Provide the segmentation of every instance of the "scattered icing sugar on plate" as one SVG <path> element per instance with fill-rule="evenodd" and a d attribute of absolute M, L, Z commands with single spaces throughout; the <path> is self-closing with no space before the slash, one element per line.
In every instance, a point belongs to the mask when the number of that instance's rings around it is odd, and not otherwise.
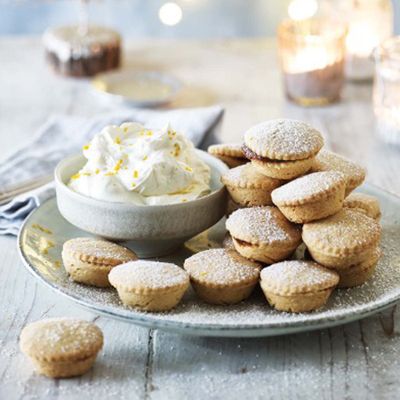
<path fill-rule="evenodd" d="M 136 324 L 183 333 L 219 336 L 264 336 L 296 332 L 337 325 L 361 318 L 377 312 L 397 302 L 400 298 L 400 199 L 371 186 L 366 186 L 363 191 L 379 198 L 383 210 L 382 223 L 383 227 L 381 244 L 383 255 L 371 280 L 357 288 L 335 290 L 325 307 L 310 313 L 291 314 L 273 310 L 267 303 L 260 289 L 256 290 L 249 299 L 236 305 L 224 307 L 205 304 L 199 300 L 191 289 L 185 295 L 182 302 L 172 311 L 161 313 L 147 313 L 127 308 L 120 303 L 117 293 L 114 289 L 102 289 L 86 286 L 72 282 L 68 277 L 63 267 L 56 267 L 56 260 L 60 259 L 62 243 L 73 237 L 88 235 L 69 224 L 60 216 L 54 199 L 45 202 L 27 219 L 21 231 L 19 242 L 22 258 L 29 271 L 37 278 L 57 292 L 82 305 L 107 316 L 122 319 Z M 38 250 L 37 231 L 31 226 L 36 223 L 52 229 L 55 246 L 47 254 L 41 254 Z M 180 252 L 160 260 L 183 265 L 184 260 L 192 253 L 184 248 Z M 223 221 L 210 230 L 209 239 L 221 243 L 225 233 Z"/>

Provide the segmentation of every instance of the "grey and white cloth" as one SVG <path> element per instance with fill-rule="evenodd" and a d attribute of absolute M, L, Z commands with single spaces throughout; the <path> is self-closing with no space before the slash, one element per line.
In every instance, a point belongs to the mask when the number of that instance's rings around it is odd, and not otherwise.
<path fill-rule="evenodd" d="M 223 117 L 223 110 L 219 105 L 210 107 L 182 109 L 163 111 L 140 109 L 133 109 L 121 112 L 103 114 L 94 118 L 88 118 L 73 116 L 58 115 L 51 118 L 40 128 L 32 140 L 16 151 L 5 160 L 0 163 L 0 191 L 6 191 L 7 187 L 11 187 L 21 182 L 51 174 L 58 162 L 66 156 L 81 151 L 82 145 L 86 143 L 105 126 L 112 124 L 118 125 L 126 121 L 136 121 L 153 128 L 161 128 L 169 122 L 174 129 L 185 133 L 196 147 L 204 148 L 215 141 L 215 136 Z M 55 195 L 53 182 L 32 191 L 18 196 L 8 203 L 0 207 L 0 235 L 17 235 L 21 224 L 28 214 L 46 200 Z"/>

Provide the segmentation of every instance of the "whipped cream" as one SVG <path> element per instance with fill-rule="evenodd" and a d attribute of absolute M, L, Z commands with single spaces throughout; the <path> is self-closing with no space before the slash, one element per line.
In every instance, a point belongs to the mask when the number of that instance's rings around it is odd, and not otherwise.
<path fill-rule="evenodd" d="M 182 134 L 175 131 L 168 125 L 162 129 L 149 129 L 138 123 L 130 122 L 117 126 L 107 126 L 91 140 L 91 142 L 83 147 L 83 154 L 87 160 L 85 166 L 76 174 L 71 177 L 68 186 L 77 192 L 96 199 L 114 202 L 125 202 L 140 205 L 157 205 L 177 203 L 193 200 L 210 192 L 210 167 L 199 158 L 192 143 Z"/>

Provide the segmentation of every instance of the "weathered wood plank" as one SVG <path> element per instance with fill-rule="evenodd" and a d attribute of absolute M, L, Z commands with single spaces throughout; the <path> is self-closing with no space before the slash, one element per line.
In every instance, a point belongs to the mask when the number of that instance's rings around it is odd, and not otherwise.
<path fill-rule="evenodd" d="M 27 398 L 78 399 L 90 397 L 106 398 L 187 399 L 255 399 L 260 398 L 285 399 L 392 399 L 400 396 L 397 380 L 400 345 L 398 334 L 399 312 L 385 314 L 333 329 L 275 338 L 251 339 L 227 339 L 188 337 L 147 330 L 100 317 L 97 321 L 105 333 L 105 347 L 93 371 L 80 379 L 52 381 L 33 374 L 30 366 L 18 350 L 17 336 L 25 323 L 47 316 L 77 316 L 94 320 L 96 316 L 83 310 L 39 285 L 23 269 L 16 252 L 14 239 L 0 237 L 0 398 L 15 399 Z M 370 104 L 370 85 L 352 85 L 347 87 L 342 102 L 327 108 L 303 109 L 284 102 L 273 42 L 265 40 L 237 40 L 205 42 L 129 42 L 126 63 L 132 67 L 172 71 L 188 85 L 172 106 L 206 105 L 217 101 L 227 108 L 221 135 L 223 141 L 240 140 L 243 131 L 249 126 L 264 119 L 284 116 L 308 121 L 324 132 L 328 147 L 366 164 L 369 170 L 369 180 L 400 195 L 400 181 L 397 177 L 400 161 L 397 151 L 378 142 L 373 128 L 374 120 Z M 88 90 L 86 80 L 74 81 L 51 75 L 44 65 L 39 41 L 35 39 L 0 39 L 2 66 L 0 100 L 0 133 L 0 159 L 22 141 L 28 139 L 47 116 L 55 112 L 92 115 L 108 108 Z"/>
<path fill-rule="evenodd" d="M 399 340 L 392 335 L 389 337 L 383 333 L 378 316 L 332 329 L 274 338 L 242 339 L 195 338 L 156 332 L 154 341 L 155 351 L 152 368 L 150 398 L 155 399 L 171 398 L 178 399 L 192 398 L 241 399 L 254 398 L 289 399 L 391 399 L 399 395 L 398 389 L 395 385 L 397 377 L 396 368 L 399 364 Z"/>

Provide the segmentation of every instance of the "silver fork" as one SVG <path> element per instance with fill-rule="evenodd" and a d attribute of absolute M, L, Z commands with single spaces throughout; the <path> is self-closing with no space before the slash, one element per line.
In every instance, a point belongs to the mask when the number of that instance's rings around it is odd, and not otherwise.
<path fill-rule="evenodd" d="M 48 176 L 43 176 L 25 181 L 17 185 L 8 188 L 4 191 L 0 191 L 0 205 L 7 203 L 15 197 L 19 195 L 30 191 L 48 183 L 53 180 L 53 175 L 46 175 Z"/>

